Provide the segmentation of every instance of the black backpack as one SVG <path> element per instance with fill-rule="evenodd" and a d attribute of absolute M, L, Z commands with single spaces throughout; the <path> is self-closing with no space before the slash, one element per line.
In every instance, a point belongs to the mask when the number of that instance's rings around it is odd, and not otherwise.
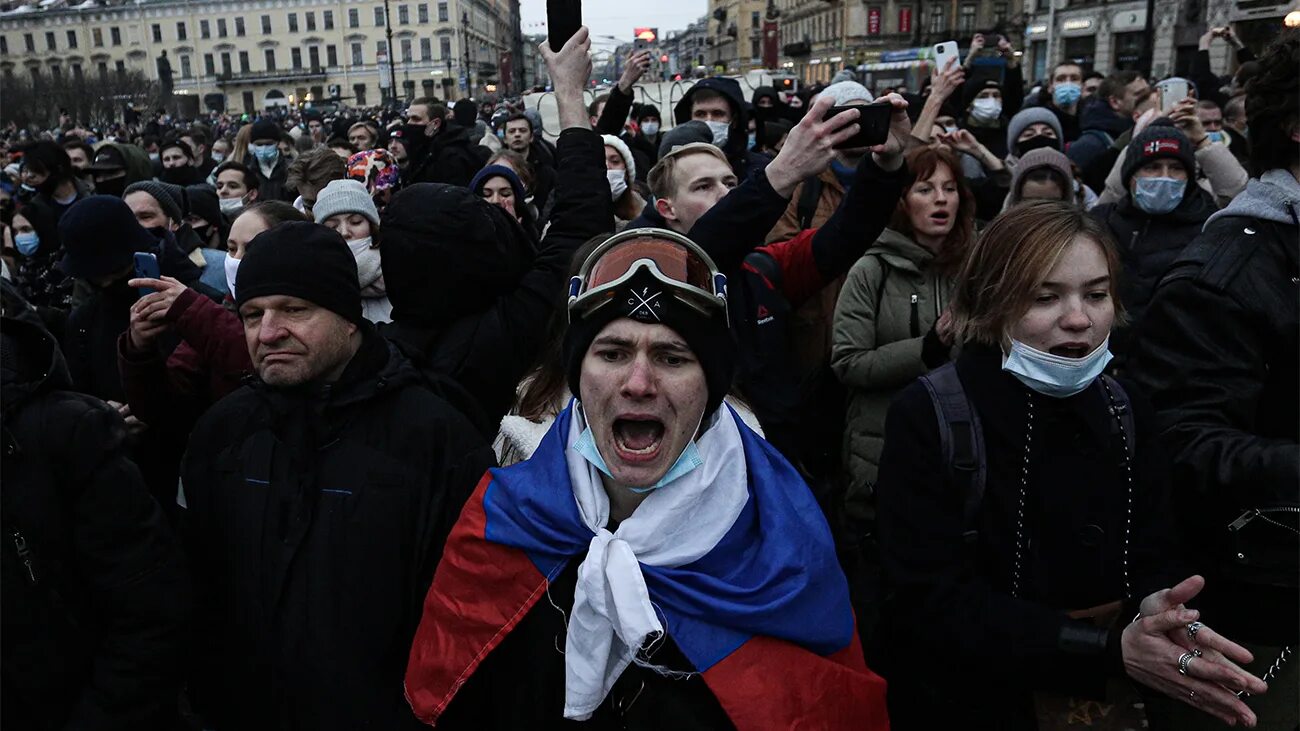
<path fill-rule="evenodd" d="M 920 378 L 934 405 L 939 431 L 940 449 L 951 480 L 964 497 L 963 522 L 965 527 L 964 538 L 967 543 L 974 543 L 978 538 L 977 521 L 984 494 L 987 475 L 987 461 L 981 422 L 966 395 L 954 362 L 949 362 Z M 1136 455 L 1134 422 L 1129 397 L 1118 381 L 1106 375 L 1102 375 L 1115 399 L 1110 411 L 1122 422 L 1130 459 Z"/>

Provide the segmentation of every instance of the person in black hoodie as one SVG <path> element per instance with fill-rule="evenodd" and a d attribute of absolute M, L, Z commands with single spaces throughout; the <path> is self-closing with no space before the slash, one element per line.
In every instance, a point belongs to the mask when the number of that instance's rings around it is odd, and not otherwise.
<path fill-rule="evenodd" d="M 406 123 L 400 130 L 400 137 L 407 150 L 408 160 L 402 169 L 402 180 L 407 185 L 424 182 L 468 186 L 475 173 L 485 165 L 489 153 L 471 138 L 468 130 L 456 123 L 444 106 L 429 98 L 415 99 L 408 107 Z"/>
<path fill-rule="evenodd" d="M 680 125 L 690 121 L 701 121 L 709 126 L 713 136 L 713 144 L 723 150 L 731 164 L 734 172 L 740 181 L 746 180 L 756 171 L 766 166 L 770 159 L 760 153 L 752 153 L 747 150 L 748 130 L 748 119 L 739 83 L 734 78 L 712 77 L 700 81 L 690 88 L 674 108 L 675 123 Z"/>
<path fill-rule="evenodd" d="M 1139 324 L 1161 278 L 1189 241 L 1195 238 L 1217 207 L 1211 194 L 1195 182 L 1196 165 L 1191 143 L 1177 127 L 1153 124 L 1131 140 L 1125 155 L 1123 177 L 1127 193 L 1118 203 L 1098 205 L 1089 212 L 1092 216 L 1105 224 L 1117 243 L 1122 264 L 1120 292 L 1132 324 Z M 1117 328 L 1111 339 L 1111 349 L 1122 362 L 1130 347 L 1131 328 Z"/>
<path fill-rule="evenodd" d="M 512 216 L 466 189 L 438 184 L 419 184 L 408 187 L 394 197 L 382 214 L 384 242 L 381 249 L 392 320 L 380 330 L 427 371 L 449 377 L 469 393 L 480 413 L 476 423 L 490 438 L 515 400 L 515 389 L 546 344 L 547 325 L 566 282 L 572 256 L 584 241 L 614 229 L 602 138 L 590 130 L 579 89 L 556 88 L 557 103 L 562 131 L 557 141 L 558 175 L 550 226 L 538 252 L 534 252 L 529 237 Z"/>
<path fill-rule="evenodd" d="M 103 728 L 165 729 L 178 727 L 179 670 L 192 597 L 185 567 L 173 536 L 135 465 L 126 457 L 125 430 L 117 412 L 97 399 L 73 392 L 68 372 L 55 340 L 8 282 L 2 284 L 3 317 L 0 321 L 0 420 L 4 454 L 0 498 L 6 533 L 0 563 L 0 611 L 5 639 L 0 659 L 4 704 L 0 708 L 0 723 L 6 728 L 34 729 Z"/>
<path fill-rule="evenodd" d="M 1084 173 L 1084 181 L 1095 190 L 1103 190 L 1105 178 L 1118 154 L 1106 155 L 1108 151 L 1114 148 L 1116 140 L 1133 127 L 1134 108 L 1150 92 L 1150 86 L 1139 71 L 1126 70 L 1117 72 L 1105 78 L 1093 98 L 1082 103 L 1080 118 L 1081 135 L 1066 150 L 1067 157 Z"/>
<path fill-rule="evenodd" d="M 495 463 L 487 442 L 363 316 L 356 262 L 341 235 L 315 223 L 289 222 L 254 236 L 238 269 L 234 291 L 256 377 L 211 408 L 195 425 L 183 463 L 181 491 L 186 542 L 198 590 L 199 614 L 190 688 L 195 709 L 213 729 L 395 729 L 419 727 L 403 696 L 402 677 L 423 599 L 451 526 L 484 471 Z"/>
<path fill-rule="evenodd" d="M 15 285 L 22 296 L 38 311 L 48 327 L 57 331 L 71 306 L 74 282 L 58 268 L 57 264 L 63 253 L 60 240 L 56 215 L 50 208 L 31 202 L 13 215 L 11 226 L 17 250 L 16 269 L 12 272 Z"/>

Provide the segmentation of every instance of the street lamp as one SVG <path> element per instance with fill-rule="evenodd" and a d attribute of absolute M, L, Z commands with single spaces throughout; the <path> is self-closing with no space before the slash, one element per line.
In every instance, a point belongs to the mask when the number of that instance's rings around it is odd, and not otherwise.
<path fill-rule="evenodd" d="M 386 35 L 386 46 L 389 58 L 389 67 L 390 93 L 395 98 L 397 93 L 396 88 L 395 66 L 393 62 L 394 55 L 393 42 L 393 35 L 391 27 L 391 17 L 389 0 L 384 0 L 384 15 Z"/>
<path fill-rule="evenodd" d="M 470 56 L 470 45 L 469 22 L 468 11 L 462 13 L 462 41 L 464 46 L 465 64 L 466 98 L 472 97 L 472 90 L 474 86 L 472 79 L 472 72 Z"/>

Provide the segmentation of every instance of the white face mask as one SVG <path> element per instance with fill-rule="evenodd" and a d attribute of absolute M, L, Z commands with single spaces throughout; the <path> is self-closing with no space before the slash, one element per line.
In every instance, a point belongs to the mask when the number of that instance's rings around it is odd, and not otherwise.
<path fill-rule="evenodd" d="M 705 121 L 712 133 L 713 137 L 712 144 L 720 148 L 726 145 L 729 138 L 729 123 L 712 121 Z"/>
<path fill-rule="evenodd" d="M 244 207 L 243 197 L 237 198 L 219 199 L 219 208 L 221 212 L 229 217 L 232 217 L 240 212 Z"/>
<path fill-rule="evenodd" d="M 235 285 L 237 273 L 240 262 L 228 253 L 224 263 L 224 270 L 229 293 L 232 299 L 235 298 Z"/>
<path fill-rule="evenodd" d="M 1002 104 L 1001 100 L 992 98 L 981 98 L 974 100 L 971 112 L 971 116 L 978 120 L 987 122 L 995 120 L 1000 117 L 1002 110 Z"/>
<path fill-rule="evenodd" d="M 363 288 L 367 287 L 373 283 L 381 276 L 381 254 L 379 248 L 372 248 L 373 236 L 367 236 L 362 238 L 348 241 L 347 245 L 357 262 L 359 285 Z"/>
<path fill-rule="evenodd" d="M 210 155 L 214 163 L 219 164 L 223 162 L 225 158 L 225 154 L 213 151 Z"/>
<path fill-rule="evenodd" d="M 617 169 L 613 170 L 607 170 L 607 179 L 610 187 L 612 200 L 616 200 L 627 190 L 626 171 Z"/>
<path fill-rule="evenodd" d="M 1109 337 L 1101 345 L 1088 355 L 1080 358 L 1070 358 L 1040 351 L 1012 338 L 1010 354 L 1004 354 L 1002 369 L 1009 372 L 1031 389 L 1045 395 L 1057 398 L 1063 398 L 1077 394 L 1087 388 L 1103 371 L 1113 357 L 1108 349 Z"/>
<path fill-rule="evenodd" d="M 660 124 L 656 122 L 647 122 L 642 124 L 641 128 L 644 135 L 651 137 L 655 136 L 659 131 Z"/>

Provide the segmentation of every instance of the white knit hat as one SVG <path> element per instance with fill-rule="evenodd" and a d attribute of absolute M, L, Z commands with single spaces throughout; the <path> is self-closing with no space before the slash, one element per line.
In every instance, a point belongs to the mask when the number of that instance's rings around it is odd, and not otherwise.
<path fill-rule="evenodd" d="M 379 227 L 379 213 L 365 185 L 359 181 L 348 179 L 332 180 L 320 191 L 312 208 L 316 223 L 322 223 L 330 217 L 340 213 L 358 213 L 369 219 L 374 227 Z"/>
<path fill-rule="evenodd" d="M 615 148 L 623 158 L 625 166 L 628 171 L 629 178 L 636 179 L 636 169 L 634 160 L 631 152 L 627 145 L 618 137 L 606 134 L 601 136 L 605 145 Z"/>
<path fill-rule="evenodd" d="M 855 81 L 839 81 L 826 87 L 817 97 L 828 96 L 832 98 L 836 106 L 844 106 L 858 101 L 869 103 L 874 102 L 874 97 L 866 87 Z"/>

